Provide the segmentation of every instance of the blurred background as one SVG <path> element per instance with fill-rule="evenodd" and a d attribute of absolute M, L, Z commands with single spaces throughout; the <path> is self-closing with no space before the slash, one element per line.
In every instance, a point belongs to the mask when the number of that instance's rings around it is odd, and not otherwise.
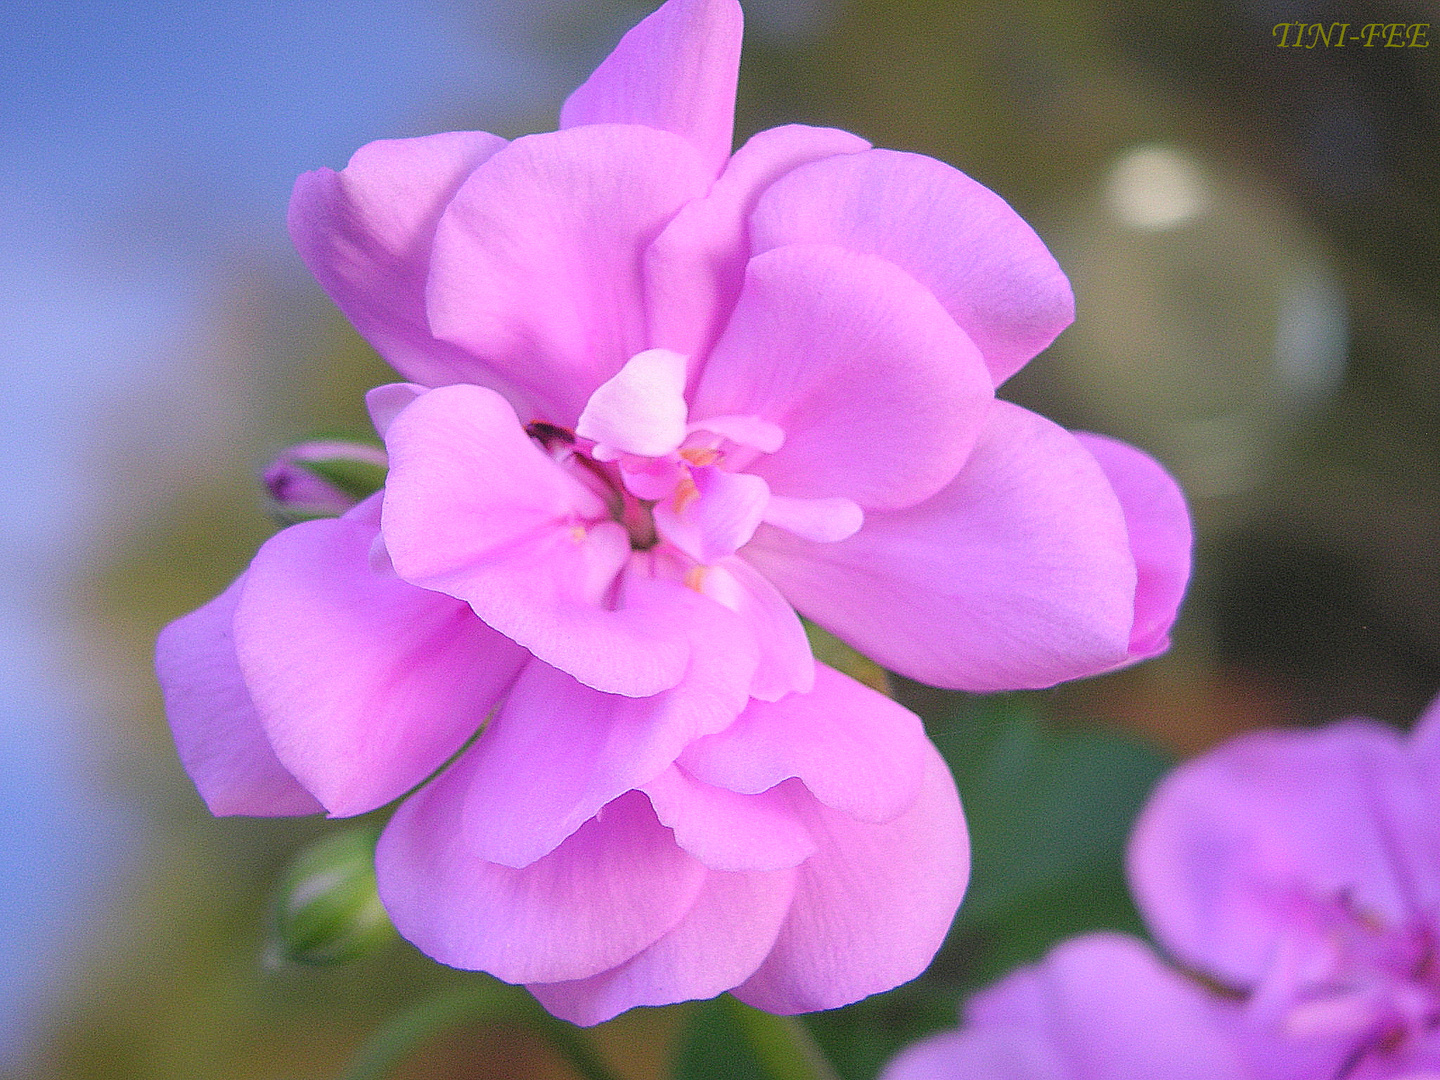
<path fill-rule="evenodd" d="M 1129 819 L 1167 763 L 1251 726 L 1318 722 L 1357 713 L 1404 725 L 1440 690 L 1440 4 L 1287 0 L 750 0 L 737 134 L 792 121 L 847 127 L 878 144 L 944 158 L 1002 194 L 1048 241 L 1076 287 L 1078 322 L 1001 392 L 1064 423 L 1129 439 L 1166 461 L 1188 490 L 1197 527 L 1197 573 L 1169 655 L 1134 670 L 1048 692 L 979 700 L 898 684 L 953 762 L 975 835 L 975 882 L 950 940 L 928 975 L 897 992 L 809 1022 L 845 1078 L 867 1079 L 903 1039 L 952 1022 L 958 997 L 1080 928 L 1138 928 L 1119 871 Z M 650 6 L 599 0 L 143 0 L 17 1 L 0 12 L 0 811 L 0 1075 L 18 1080 L 308 1080 L 334 1076 L 376 1023 L 429 993 L 477 978 L 432 966 L 404 945 L 334 970 L 265 964 L 266 895 L 291 855 L 328 828 L 323 821 L 211 820 L 175 760 L 148 665 L 156 630 L 222 589 L 273 529 L 256 476 L 276 450 L 317 434 L 366 434 L 360 392 L 390 377 L 305 273 L 283 230 L 289 187 L 302 170 L 342 164 L 368 140 L 478 127 L 509 136 L 552 128 L 561 99 Z M 634 1012 L 595 1031 L 594 1041 L 623 1077 L 706 1076 L 704 1041 L 725 1038 L 703 1007 Z M 432 1040 L 397 1077 L 566 1077 L 563 1065 L 521 1031 L 473 1025 Z M 1430 48 L 1279 47 L 1276 23 L 1429 23 Z"/>

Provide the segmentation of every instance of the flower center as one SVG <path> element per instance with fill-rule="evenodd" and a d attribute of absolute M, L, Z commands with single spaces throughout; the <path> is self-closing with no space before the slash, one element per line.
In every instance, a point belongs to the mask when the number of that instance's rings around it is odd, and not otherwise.
<path fill-rule="evenodd" d="M 1283 1028 L 1293 1036 L 1349 1037 L 1354 1043 L 1345 1075 L 1374 1054 L 1384 1058 L 1408 1055 L 1418 1043 L 1440 1027 L 1440 962 L 1435 931 L 1422 920 L 1398 926 L 1359 906 L 1348 894 L 1329 902 L 1316 904 L 1309 915 L 1315 920 L 1306 933 L 1316 951 L 1301 946 L 1291 971 L 1287 1006 L 1280 1015 Z"/>

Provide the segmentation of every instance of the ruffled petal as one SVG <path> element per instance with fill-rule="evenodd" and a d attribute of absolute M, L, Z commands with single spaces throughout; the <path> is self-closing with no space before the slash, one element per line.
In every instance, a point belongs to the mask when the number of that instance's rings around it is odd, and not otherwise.
<path fill-rule="evenodd" d="M 797 804 L 811 798 L 799 781 L 792 779 L 758 794 L 747 795 L 698 782 L 679 766 L 673 766 L 643 786 L 661 822 L 674 831 L 677 844 L 708 867 L 720 871 L 767 871 L 797 866 L 818 849 Z"/>
<path fill-rule="evenodd" d="M 730 473 L 714 467 L 692 469 L 689 484 L 682 481 L 674 496 L 657 504 L 653 510 L 655 525 L 662 536 L 704 567 L 730 557 L 752 537 L 770 500 L 769 487 L 762 478 L 744 473 Z"/>
<path fill-rule="evenodd" d="M 852 536 L 863 525 L 864 515 L 860 507 L 851 500 L 838 497 L 818 499 L 799 499 L 772 495 L 763 515 L 763 521 L 805 539 L 825 543 L 836 542 Z"/>
<path fill-rule="evenodd" d="M 677 605 L 689 605 L 690 666 L 678 686 L 645 698 L 603 694 L 546 665 L 531 662 L 473 751 L 473 785 L 465 804 L 467 841 L 481 858 L 515 867 L 526 866 L 552 850 L 611 800 L 656 778 L 693 739 L 725 729 L 744 707 L 755 655 L 734 615 L 678 585 L 667 583 Z"/>
<path fill-rule="evenodd" d="M 1413 725 L 1410 739 L 1412 755 L 1420 768 L 1426 772 L 1435 790 L 1440 791 L 1440 696 L 1436 697 Z"/>
<path fill-rule="evenodd" d="M 1210 996 L 1199 986 L 1162 964 L 1142 942 L 1120 934 L 1092 933 L 1063 942 L 1035 966 L 1020 969 L 995 986 L 973 997 L 966 1007 L 969 1023 L 962 1035 L 978 1039 L 990 1033 L 1013 1033 L 1013 1044 L 1032 1046 L 1033 1060 L 1047 1063 L 1042 1072 L 979 1071 L 950 1073 L 982 1080 L 1073 1078 L 1088 1080 L 1255 1080 L 1257 1074 L 1248 1067 L 1241 1049 L 1240 1020 L 1236 1008 Z M 886 1080 L 897 1080 L 906 1073 L 886 1074 Z"/>
<path fill-rule="evenodd" d="M 644 794 L 634 791 L 613 802 L 546 857 L 519 870 L 479 859 L 467 842 L 462 817 L 473 757 L 467 754 L 438 779 L 403 803 L 381 836 L 375 856 L 380 898 L 399 932 L 429 956 L 449 966 L 486 971 L 509 983 L 544 983 L 586 979 L 622 964 L 675 927 L 691 910 L 710 876 L 708 871 L 674 844 L 670 831 L 659 824 Z"/>
<path fill-rule="evenodd" d="M 998 195 L 946 164 L 924 155 L 875 149 L 864 153 L 831 157 L 795 169 L 772 185 L 760 199 L 750 219 L 752 246 L 756 253 L 792 243 L 820 243 L 884 257 L 909 273 L 930 290 L 981 351 L 997 385 L 1045 347 L 1074 319 L 1073 297 L 1067 279 L 1038 236 Z"/>
<path fill-rule="evenodd" d="M 711 873 L 693 907 L 679 924 L 632 959 L 614 969 L 582 981 L 531 985 L 527 988 L 555 1016 L 586 1026 L 600 1023 L 632 1007 L 712 997 L 744 981 L 757 968 L 771 948 L 788 909 L 795 882 L 794 870 L 780 870 L 767 873 Z"/>
<path fill-rule="evenodd" d="M 421 783 L 475 733 L 516 675 L 527 654 L 476 618 L 465 604 L 371 569 L 368 558 L 375 529 L 355 520 L 337 519 L 299 524 L 276 535 L 258 551 L 240 594 L 234 622 L 237 656 L 259 716 L 280 761 L 335 816 L 353 815 L 379 807 Z"/>
<path fill-rule="evenodd" d="M 162 629 L 157 642 L 155 666 L 180 759 L 210 811 L 216 815 L 286 816 L 314 813 L 324 809 L 279 761 L 263 729 L 236 659 L 233 629 L 235 609 L 244 580 L 244 574 L 215 599 Z"/>
<path fill-rule="evenodd" d="M 870 513 L 859 533 L 839 543 L 815 544 L 762 525 L 744 555 L 804 614 L 888 668 L 932 685 L 981 692 L 1042 687 L 1111 669 L 1127 659 L 1134 615 L 1135 570 L 1121 505 L 1100 467 L 1069 433 L 1039 416 L 996 400 L 978 444 L 962 470 L 943 491 L 918 506 L 892 513 Z"/>
<path fill-rule="evenodd" d="M 289 212 L 289 230 L 301 257 L 322 286 L 359 331 L 395 369 L 416 382 L 432 386 L 464 381 L 484 381 L 486 371 L 475 355 L 432 337 L 425 311 L 425 289 L 434 232 L 444 210 L 467 176 L 507 144 L 504 139 L 483 132 L 453 132 L 411 139 L 374 141 L 358 150 L 342 172 L 322 169 L 304 174 L 296 181 Z"/>
<path fill-rule="evenodd" d="M 738 614 L 753 636 L 758 650 L 759 660 L 750 689 L 751 696 L 766 701 L 776 701 L 790 693 L 809 693 L 814 686 L 815 668 L 812 650 L 802 624 L 794 609 L 766 579 L 740 557 L 735 556 L 699 571 L 699 591 Z"/>
<path fill-rule="evenodd" d="M 539 419 L 573 428 L 591 393 L 647 345 L 641 255 L 682 204 L 706 191 L 712 176 L 689 143 L 670 133 L 640 126 L 596 125 L 520 138 L 477 170 L 455 195 L 436 229 L 427 296 L 429 320 L 436 335 L 485 360 L 487 366 L 526 393 L 538 412 L 521 420 Z"/>
<path fill-rule="evenodd" d="M 994 395 L 990 377 L 976 348 L 922 285 L 886 260 L 819 245 L 791 245 L 752 258 L 735 312 L 703 370 L 690 413 L 693 425 L 702 427 L 706 416 L 755 415 L 778 425 L 785 433 L 784 446 L 744 467 L 765 479 L 777 494 L 798 497 L 848 497 L 866 508 L 895 508 L 914 504 L 938 491 L 966 461 Z"/>
<path fill-rule="evenodd" d="M 411 383 L 389 383 L 372 389 L 365 394 L 366 407 L 376 431 L 383 441 L 387 433 L 390 425 L 400 412 L 427 391 L 425 387 Z"/>
<path fill-rule="evenodd" d="M 1184 764 L 1163 779 L 1139 817 L 1129 844 L 1128 865 L 1132 891 L 1154 935 L 1182 961 L 1240 987 L 1255 986 L 1266 976 L 1281 940 L 1313 926 L 1317 937 L 1329 934 L 1323 921 L 1310 918 L 1320 908 L 1351 912 L 1364 923 L 1398 928 L 1440 909 L 1440 838 L 1432 827 L 1440 813 L 1434 793 L 1423 789 L 1405 743 L 1395 731 L 1370 721 L 1349 721 L 1316 731 L 1272 731 L 1247 734 Z"/>
<path fill-rule="evenodd" d="M 677 685 L 689 664 L 689 647 L 683 624 L 685 614 L 662 603 L 648 609 L 608 610 L 616 580 L 631 554 L 623 527 L 612 521 L 599 521 L 607 512 L 600 498 L 557 465 L 528 437 L 508 405 L 496 393 L 477 387 L 455 386 L 433 391 L 408 406 L 393 422 L 387 435 L 391 466 L 382 513 L 385 541 L 398 574 L 409 582 L 466 600 L 483 620 L 545 661 L 603 692 L 646 696 Z"/>
<path fill-rule="evenodd" d="M 913 979 L 927 967 L 948 931 L 969 877 L 969 844 L 963 815 L 950 771 L 937 752 L 927 744 L 924 780 L 915 803 L 901 816 L 883 824 L 864 823 L 817 803 L 810 804 L 809 823 L 820 849 L 799 868 L 795 899 L 772 952 L 753 976 L 733 992 L 737 998 L 765 1011 L 787 1014 L 838 1007 Z"/>
<path fill-rule="evenodd" d="M 866 140 L 838 129 L 788 125 L 759 132 L 738 149 L 707 195 L 684 206 L 645 253 L 645 270 L 650 318 L 650 343 L 691 356 L 705 356 L 717 338 L 738 297 L 750 251 L 747 220 L 761 192 L 781 176 L 800 164 L 837 154 L 854 153 L 871 148 Z"/>
<path fill-rule="evenodd" d="M 560 115 L 561 129 L 594 124 L 636 124 L 671 132 L 690 141 L 715 177 L 729 158 L 733 137 L 733 119 L 744 18 L 737 0 L 670 0 L 626 33 L 615 49 L 565 102 Z"/>
<path fill-rule="evenodd" d="M 723 732 L 695 741 L 678 760 L 699 781 L 746 794 L 760 793 L 796 776 L 818 800 L 842 813 L 869 822 L 887 822 L 907 812 L 917 797 L 932 749 L 919 718 L 897 702 L 820 663 L 815 664 L 815 689 L 809 694 L 793 694 L 774 703 L 755 701 Z"/>
<path fill-rule="evenodd" d="M 1175 480 L 1150 456 L 1122 442 L 1102 436 L 1076 432 L 1076 438 L 1097 459 L 1118 496 L 1124 514 L 1137 573 L 1135 612 L 1129 649 L 1131 661 L 1143 660 L 1165 651 L 1170 645 L 1169 630 L 1174 622 L 1189 579 L 1191 567 L 1192 529 L 1185 497 Z"/>
<path fill-rule="evenodd" d="M 1001 1027 L 942 1032 L 907 1047 L 881 1073 L 878 1080 L 1047 1080 L 1129 1080 L 1128 1073 L 1114 1076 L 1078 1074 L 1059 1058 L 1046 1039 L 1024 1027 Z"/>
<path fill-rule="evenodd" d="M 686 378 L 686 357 L 666 349 L 650 349 L 631 357 L 616 375 L 601 385 L 591 396 L 579 418 L 575 434 L 597 443 L 595 457 L 612 461 L 622 453 L 647 457 L 663 457 L 677 450 L 687 434 L 687 404 L 684 397 Z"/>

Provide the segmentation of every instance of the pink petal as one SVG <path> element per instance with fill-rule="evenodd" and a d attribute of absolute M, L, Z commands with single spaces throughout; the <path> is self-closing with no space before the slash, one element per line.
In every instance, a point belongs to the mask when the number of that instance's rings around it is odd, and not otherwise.
<path fill-rule="evenodd" d="M 978 1039 L 989 1033 L 1012 1033 L 1012 1044 L 1029 1045 L 1037 1058 L 1061 1067 L 1034 1076 L 1083 1080 L 1259 1080 L 1242 1057 L 1237 1010 L 1161 963 L 1141 942 L 1120 934 L 1092 933 L 1063 942 L 1036 966 L 1021 969 L 971 1000 L 966 1008 L 969 1024 L 962 1034 Z M 1015 1072 L 954 1072 L 978 1080 L 1008 1080 Z"/>
<path fill-rule="evenodd" d="M 676 451 L 687 435 L 687 405 L 684 395 L 686 380 L 686 356 L 664 349 L 650 349 L 632 356 L 617 373 L 595 390 L 579 417 L 575 434 L 597 442 L 596 457 L 611 461 L 622 453 L 650 457 L 662 457 Z"/>
<path fill-rule="evenodd" d="M 1181 960 L 1239 986 L 1255 985 L 1265 976 L 1281 937 L 1304 928 L 1306 912 L 1318 905 L 1342 903 L 1368 919 L 1396 928 L 1440 908 L 1440 839 L 1433 827 L 1440 813 L 1434 793 L 1421 787 L 1420 775 L 1397 732 L 1370 721 L 1350 721 L 1314 731 L 1272 731 L 1247 734 L 1183 765 L 1162 780 L 1136 823 L 1127 858 L 1133 894 L 1157 938 Z"/>
<path fill-rule="evenodd" d="M 753 416 L 725 416 L 721 417 L 709 417 L 702 423 L 693 423 L 688 425 L 690 432 L 707 432 L 720 435 L 742 446 L 759 450 L 767 454 L 773 453 L 784 444 L 784 432 L 776 425 Z"/>
<path fill-rule="evenodd" d="M 180 759 L 211 812 L 216 815 L 286 816 L 316 813 L 323 808 L 278 761 L 253 706 L 236 658 L 232 627 L 237 600 L 244 581 L 244 574 L 217 597 L 195 611 L 172 622 L 159 635 L 156 650 L 156 671 Z"/>
<path fill-rule="evenodd" d="M 703 566 L 708 566 L 727 558 L 751 539 L 770 500 L 769 486 L 759 477 L 742 473 L 729 473 L 714 467 L 692 469 L 691 479 L 695 489 L 687 491 L 683 484 L 674 496 L 657 504 L 653 511 L 655 524 L 662 537 L 679 548 Z"/>
<path fill-rule="evenodd" d="M 366 407 L 378 435 L 384 440 L 390 425 L 403 409 L 426 392 L 426 388 L 412 383 L 392 383 L 376 387 L 367 392 L 365 396 Z"/>
<path fill-rule="evenodd" d="M 546 857 L 518 871 L 474 856 L 463 830 L 462 812 L 472 759 L 469 754 L 439 778 L 402 804 L 382 835 L 375 856 L 380 897 L 399 932 L 429 956 L 449 966 L 487 971 L 508 983 L 555 982 L 589 978 L 625 962 L 676 926 L 691 910 L 710 876 L 708 870 L 675 846 L 669 830 L 658 824 L 643 793 L 631 792 L 612 803 Z"/>
<path fill-rule="evenodd" d="M 459 189 L 436 229 L 427 298 L 430 322 L 437 336 L 485 359 L 487 367 L 527 393 L 538 409 L 535 418 L 573 428 L 591 393 L 648 345 L 640 254 L 682 204 L 704 192 L 713 178 L 691 146 L 676 135 L 639 126 L 598 125 L 521 138 L 493 157 Z"/>
<path fill-rule="evenodd" d="M 969 847 L 963 814 L 948 767 L 927 742 L 925 777 L 915 803 L 901 816 L 883 824 L 864 823 L 815 802 L 808 822 L 821 848 L 800 867 L 794 902 L 773 951 L 755 974 L 734 992 L 737 998 L 765 1011 L 786 1014 L 838 1007 L 913 979 L 927 967 L 948 931 L 968 880 Z"/>
<path fill-rule="evenodd" d="M 860 507 L 846 498 L 798 499 L 772 495 L 763 515 L 763 521 L 805 539 L 825 543 L 837 542 L 853 535 L 863 525 L 864 515 Z"/>
<path fill-rule="evenodd" d="M 343 172 L 322 169 L 302 175 L 296 182 L 289 213 L 289 230 L 301 257 L 337 305 L 389 363 L 409 379 L 429 386 L 484 379 L 485 369 L 476 356 L 432 337 L 425 312 L 424 295 L 432 241 L 441 214 L 465 179 L 507 142 L 485 132 L 456 132 L 411 139 L 375 141 L 357 151 Z"/>
<path fill-rule="evenodd" d="M 750 696 L 766 701 L 776 701 L 790 693 L 809 693 L 814 686 L 815 668 L 813 654 L 802 624 L 794 609 L 767 580 L 740 557 L 730 557 L 713 566 L 703 569 L 698 590 L 738 614 L 754 638 L 759 654 L 759 661 L 750 688 Z"/>
<path fill-rule="evenodd" d="M 735 312 L 706 365 L 695 393 L 690 419 L 699 427 L 709 415 L 752 414 L 775 423 L 786 433 L 783 447 L 743 467 L 766 480 L 777 494 L 798 497 L 848 497 L 867 509 L 908 506 L 937 492 L 965 462 L 994 395 L 989 376 L 975 348 L 924 287 L 884 260 L 817 245 L 794 245 L 752 258 Z"/>
<path fill-rule="evenodd" d="M 367 560 L 375 529 L 356 521 L 339 519 L 303 523 L 277 534 L 260 549 L 246 577 L 235 614 L 235 649 L 262 723 L 280 761 L 335 817 L 362 813 L 387 803 L 424 780 L 474 734 L 515 676 L 526 654 L 482 623 L 461 603 L 373 571 Z"/>
<path fill-rule="evenodd" d="M 730 154 L 733 136 L 733 116 L 744 18 L 737 0 L 670 0 L 628 32 L 614 50 L 566 101 L 560 116 L 561 129 L 593 124 L 637 124 L 670 132 L 690 140 L 714 176 L 719 174 Z"/>
<path fill-rule="evenodd" d="M 917 716 L 889 698 L 818 662 L 813 692 L 792 695 L 774 703 L 755 701 L 723 732 L 695 741 L 679 759 L 681 766 L 699 781 L 746 794 L 756 794 L 796 776 L 818 800 L 842 813 L 869 822 L 888 822 L 907 812 L 917 797 L 932 749 Z"/>
<path fill-rule="evenodd" d="M 765 873 L 728 874 L 712 872 L 690 912 L 678 925 L 626 963 L 583 981 L 531 985 L 527 987 L 548 1010 L 559 1017 L 584 1026 L 600 1023 L 630 1008 L 642 1005 L 664 1005 L 679 1001 L 712 997 L 744 981 L 766 957 L 784 920 L 794 889 L 795 871 L 782 870 Z"/>
<path fill-rule="evenodd" d="M 797 866 L 818 849 L 798 805 L 812 798 L 794 778 L 763 792 L 751 796 L 698 782 L 681 767 L 673 766 L 643 786 L 661 822 L 673 830 L 677 844 L 714 871 L 768 871 Z"/>
<path fill-rule="evenodd" d="M 1044 1036 L 1020 1026 L 997 1027 L 943 1032 L 909 1046 L 884 1069 L 877 1080 L 1052 1080 L 1129 1080 L 1128 1076 L 1077 1074 L 1066 1062 L 1059 1060 L 1056 1050 Z"/>
<path fill-rule="evenodd" d="M 707 195 L 684 206 L 646 252 L 645 261 L 651 342 L 691 356 L 705 356 L 719 335 L 741 289 L 745 265 L 751 255 L 746 222 L 761 192 L 794 167 L 821 158 L 869 149 L 869 142 L 837 129 L 790 125 L 757 132 L 736 152 Z"/>
<path fill-rule="evenodd" d="M 693 739 L 724 729 L 746 705 L 746 691 L 755 662 L 754 652 L 733 615 L 676 584 L 666 584 L 678 594 L 673 602 L 688 605 L 691 663 L 680 683 L 672 689 L 641 699 L 600 693 L 543 664 L 532 661 L 473 751 L 473 784 L 465 805 L 465 830 L 475 853 L 486 860 L 520 868 L 547 854 L 610 801 L 655 779 Z M 721 647 L 716 644 L 738 636 L 741 641 Z"/>
<path fill-rule="evenodd" d="M 948 165 L 922 155 L 875 149 L 864 153 L 831 157 L 793 170 L 765 192 L 751 217 L 752 248 L 757 253 L 792 243 L 834 244 L 850 251 L 880 255 L 906 271 L 930 290 L 981 351 L 997 385 L 1045 347 L 1074 319 L 1073 296 L 1063 273 L 1036 234 L 1000 197 Z"/>
<path fill-rule="evenodd" d="M 1125 518 L 1137 571 L 1135 614 L 1129 650 L 1131 660 L 1145 659 L 1165 651 L 1170 643 L 1168 632 L 1174 621 L 1190 575 L 1192 534 L 1189 512 L 1178 484 L 1155 459 L 1131 446 L 1108 437 L 1076 432 L 1076 438 L 1098 461 L 1119 498 Z"/>
<path fill-rule="evenodd" d="M 763 525 L 744 554 L 800 611 L 883 665 L 909 677 L 939 686 L 980 692 L 1041 687 L 1107 670 L 1126 660 L 1134 615 L 1135 573 L 1122 508 L 1098 464 L 1067 431 L 1017 406 L 996 400 L 978 444 L 962 470 L 942 492 L 916 507 L 892 513 L 868 513 L 863 528 L 847 541 L 817 545 Z"/>
<path fill-rule="evenodd" d="M 1436 785 L 1436 790 L 1440 790 L 1440 696 L 1437 696 L 1428 706 L 1413 726 L 1410 738 L 1412 749 L 1412 755 L 1420 768 L 1433 778 L 1431 782 Z"/>
<path fill-rule="evenodd" d="M 547 456 L 526 434 L 506 402 L 491 390 L 455 385 L 429 393 L 404 410 L 391 425 L 387 437 L 391 466 L 384 502 L 383 535 L 398 574 L 409 582 L 466 600 L 483 620 L 548 663 L 603 691 L 641 697 L 678 684 L 689 660 L 689 647 L 675 611 L 605 610 L 615 579 L 631 555 L 624 529 L 613 521 L 592 522 L 607 515 L 601 500 Z"/>

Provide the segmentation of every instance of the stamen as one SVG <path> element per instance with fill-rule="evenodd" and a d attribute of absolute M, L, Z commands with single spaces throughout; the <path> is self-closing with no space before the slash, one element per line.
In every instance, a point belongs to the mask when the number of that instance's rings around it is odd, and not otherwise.
<path fill-rule="evenodd" d="M 682 448 L 679 452 L 680 456 L 694 466 L 699 467 L 712 466 L 724 457 L 718 449 L 700 446 Z"/>
<path fill-rule="evenodd" d="M 700 492 L 692 476 L 687 470 L 681 477 L 677 484 L 674 496 L 674 509 L 677 514 L 683 513 L 685 509 L 700 497 Z"/>
<path fill-rule="evenodd" d="M 703 591 L 703 586 L 707 575 L 708 567 L 700 565 L 694 565 L 687 570 L 684 577 L 684 584 L 689 588 L 698 593 Z"/>

